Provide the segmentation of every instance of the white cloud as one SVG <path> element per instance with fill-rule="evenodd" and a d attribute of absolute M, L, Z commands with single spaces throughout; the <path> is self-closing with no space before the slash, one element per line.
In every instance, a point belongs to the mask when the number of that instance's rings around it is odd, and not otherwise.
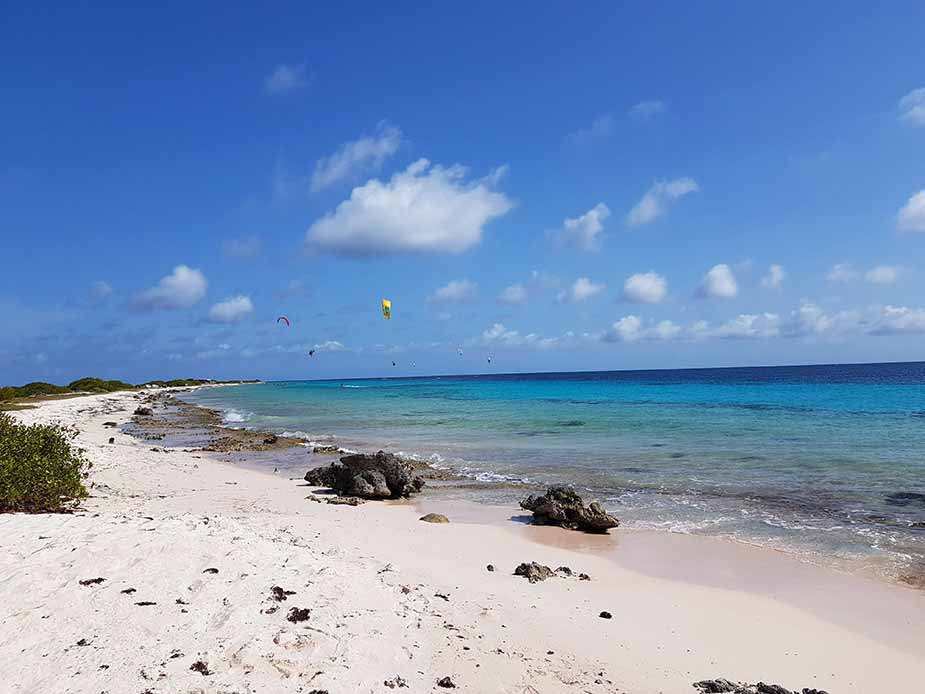
<path fill-rule="evenodd" d="M 698 288 L 696 295 L 701 298 L 732 298 L 736 296 L 738 292 L 738 287 L 734 275 L 728 265 L 724 264 L 717 264 L 707 272 Z"/>
<path fill-rule="evenodd" d="M 571 302 L 575 303 L 584 301 L 603 291 L 607 286 L 602 283 L 595 283 L 585 277 L 579 277 L 569 289 L 559 293 L 557 298 L 561 302 Z"/>
<path fill-rule="evenodd" d="M 264 86 L 267 91 L 271 93 L 281 93 L 291 91 L 305 86 L 309 83 L 305 73 L 305 65 L 281 64 L 274 68 L 264 81 Z"/>
<path fill-rule="evenodd" d="M 104 302 L 112 295 L 113 291 L 110 285 L 104 281 L 97 281 L 92 286 L 90 290 L 90 296 L 91 302 L 98 304 Z"/>
<path fill-rule="evenodd" d="M 209 321 L 217 323 L 234 323 L 238 322 L 253 312 L 253 305 L 250 298 L 245 295 L 237 295 L 228 298 L 222 302 L 214 304 L 211 308 L 208 315 Z"/>
<path fill-rule="evenodd" d="M 554 289 L 561 285 L 561 281 L 559 277 L 545 271 L 532 270 L 529 282 L 530 287 L 543 290 Z"/>
<path fill-rule="evenodd" d="M 664 112 L 665 108 L 665 104 L 660 100 L 649 100 L 640 102 L 631 107 L 629 111 L 630 116 L 638 120 L 646 120 L 656 116 Z"/>
<path fill-rule="evenodd" d="M 465 183 L 466 168 L 458 165 L 447 168 L 431 165 L 427 159 L 419 159 L 403 171 L 395 174 L 387 183 L 374 178 L 362 186 L 354 188 L 349 199 L 341 203 L 335 210 L 313 223 L 306 233 L 306 241 L 328 251 L 355 256 L 365 256 L 406 252 L 431 252 L 458 253 L 480 243 L 485 223 L 510 211 L 515 204 L 503 194 L 493 191 L 486 179 Z"/>
<path fill-rule="evenodd" d="M 914 89 L 901 99 L 899 103 L 900 119 L 912 125 L 919 126 L 925 126 L 925 87 Z"/>
<path fill-rule="evenodd" d="M 225 240 L 223 244 L 223 250 L 226 256 L 241 258 L 252 257 L 259 253 L 261 246 L 261 240 L 256 236 L 245 237 Z"/>
<path fill-rule="evenodd" d="M 599 337 L 603 342 L 636 342 L 642 340 L 672 340 L 682 335 L 682 327 L 669 320 L 664 320 L 654 324 L 647 322 L 635 315 L 627 315 L 613 323 L 611 327 Z"/>
<path fill-rule="evenodd" d="M 549 233 L 564 243 L 572 245 L 587 251 L 598 251 L 602 245 L 599 235 L 603 228 L 603 223 L 611 214 L 609 209 L 604 203 L 600 203 L 584 214 L 576 218 L 566 218 L 561 229 Z"/>
<path fill-rule="evenodd" d="M 769 268 L 768 274 L 761 279 L 761 286 L 773 289 L 781 289 L 786 273 L 782 265 L 772 264 Z"/>
<path fill-rule="evenodd" d="M 569 331 L 558 337 L 543 337 L 535 333 L 523 335 L 518 330 L 509 330 L 501 323 L 494 323 L 490 328 L 486 329 L 477 341 L 469 341 L 470 346 L 473 343 L 488 347 L 530 347 L 540 349 L 549 349 L 567 345 L 575 339 L 575 334 Z"/>
<path fill-rule="evenodd" d="M 505 303 L 512 304 L 521 304 L 526 302 L 528 298 L 528 293 L 525 287 L 521 284 L 517 283 L 509 286 L 503 290 L 499 296 L 499 300 Z"/>
<path fill-rule="evenodd" d="M 667 294 L 667 281 L 661 276 L 654 272 L 633 274 L 625 281 L 622 296 L 623 300 L 640 303 L 660 303 Z"/>
<path fill-rule="evenodd" d="M 162 278 L 157 286 L 147 289 L 136 296 L 134 303 L 136 307 L 144 309 L 176 309 L 189 308 L 202 299 L 205 294 L 208 284 L 203 274 L 197 269 L 192 269 L 185 265 L 177 265 L 171 274 Z"/>
<path fill-rule="evenodd" d="M 440 303 L 457 302 L 471 299 L 478 293 L 478 285 L 467 279 L 451 280 L 448 284 L 436 290 L 428 299 L 430 302 Z"/>
<path fill-rule="evenodd" d="M 925 188 L 912 195 L 897 215 L 897 228 L 902 231 L 925 232 Z"/>
<path fill-rule="evenodd" d="M 678 325 L 669 320 L 664 320 L 659 322 L 649 330 L 649 333 L 654 339 L 667 340 L 673 339 L 681 334 L 682 330 L 681 326 Z"/>
<path fill-rule="evenodd" d="M 779 314 L 769 313 L 760 314 L 742 314 L 724 323 L 711 332 L 711 336 L 726 339 L 766 338 L 780 336 L 781 320 Z"/>
<path fill-rule="evenodd" d="M 397 152 L 401 143 L 402 133 L 398 128 L 383 122 L 378 125 L 376 134 L 345 143 L 333 154 L 317 160 L 311 180 L 311 191 L 316 192 L 343 180 L 354 178 L 363 173 L 378 170 L 387 158 Z"/>
<path fill-rule="evenodd" d="M 664 215 L 673 203 L 684 196 L 700 190 L 696 181 L 691 178 L 682 178 L 669 181 L 656 182 L 627 215 L 626 222 L 630 227 L 649 223 Z"/>
<path fill-rule="evenodd" d="M 911 333 L 916 334 L 925 333 L 925 309 L 913 309 L 905 307 L 896 307 L 888 305 L 880 309 L 877 316 L 868 331 L 871 335 L 889 335 L 905 333 Z"/>
<path fill-rule="evenodd" d="M 859 274 L 850 263 L 837 263 L 826 276 L 829 281 L 842 283 L 851 281 L 857 278 Z"/>
<path fill-rule="evenodd" d="M 611 115 L 604 115 L 595 119 L 589 128 L 579 130 L 570 134 L 569 139 L 573 142 L 580 145 L 588 143 L 592 141 L 608 137 L 613 134 L 614 126 L 614 121 Z"/>
<path fill-rule="evenodd" d="M 334 340 L 329 340 L 322 343 L 315 344 L 313 349 L 317 352 L 338 352 L 347 351 L 347 349 L 341 342 Z"/>
<path fill-rule="evenodd" d="M 878 266 L 868 270 L 865 274 L 865 281 L 874 284 L 892 284 L 896 282 L 900 273 L 900 268 L 893 266 Z"/>

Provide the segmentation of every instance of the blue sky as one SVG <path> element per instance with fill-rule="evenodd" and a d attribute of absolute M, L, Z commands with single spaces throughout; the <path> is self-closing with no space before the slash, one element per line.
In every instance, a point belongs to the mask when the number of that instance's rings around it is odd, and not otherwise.
<path fill-rule="evenodd" d="M 925 346 L 925 4 L 911 3 L 787 6 L 657 3 L 625 9 L 613 3 L 498 7 L 496 2 L 425 10 L 412 4 L 345 4 L 335 9 L 296 3 L 260 7 L 164 5 L 154 10 L 5 5 L 0 40 L 3 127 L 0 131 L 0 312 L 0 382 L 67 381 L 87 374 L 138 381 L 159 376 L 301 378 L 499 371 L 602 369 L 922 359 Z M 393 320 L 383 321 L 378 307 L 383 296 L 393 301 Z"/>

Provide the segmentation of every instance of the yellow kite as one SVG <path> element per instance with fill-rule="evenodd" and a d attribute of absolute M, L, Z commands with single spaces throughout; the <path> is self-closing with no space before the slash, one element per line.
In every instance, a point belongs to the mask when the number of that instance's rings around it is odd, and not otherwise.
<path fill-rule="evenodd" d="M 382 299 L 382 312 L 385 319 L 389 320 L 391 316 L 391 301 L 387 299 Z"/>

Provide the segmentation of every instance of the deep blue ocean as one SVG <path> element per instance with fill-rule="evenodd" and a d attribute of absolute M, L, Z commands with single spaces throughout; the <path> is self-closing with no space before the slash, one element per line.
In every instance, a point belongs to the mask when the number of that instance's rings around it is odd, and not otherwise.
<path fill-rule="evenodd" d="M 627 526 L 726 536 L 824 559 L 862 561 L 893 574 L 922 571 L 925 561 L 925 363 L 526 374 L 325 381 L 290 381 L 201 390 L 186 398 L 224 411 L 227 423 L 295 435 L 356 450 L 387 449 L 461 472 L 469 482 L 446 485 L 433 492 L 497 503 L 513 503 L 526 492 L 555 481 L 570 483 L 604 502 Z"/>

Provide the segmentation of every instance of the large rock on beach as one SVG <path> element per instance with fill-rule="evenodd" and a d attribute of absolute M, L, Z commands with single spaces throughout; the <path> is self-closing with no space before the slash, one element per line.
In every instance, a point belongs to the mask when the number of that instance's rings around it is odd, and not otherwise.
<path fill-rule="evenodd" d="M 346 455 L 337 462 L 308 471 L 304 479 L 311 484 L 332 489 L 340 495 L 358 497 L 366 499 L 380 499 L 406 497 L 419 491 L 424 485 L 424 478 L 414 473 L 413 467 L 394 455 L 380 451 L 373 455 L 364 454 Z"/>
<path fill-rule="evenodd" d="M 522 509 L 532 511 L 534 524 L 543 525 L 557 525 L 565 528 L 595 533 L 606 533 L 609 529 L 619 527 L 619 520 L 606 512 L 597 502 L 585 505 L 581 496 L 567 486 L 553 486 L 548 488 L 545 494 L 537 496 L 531 495 L 520 502 Z"/>

